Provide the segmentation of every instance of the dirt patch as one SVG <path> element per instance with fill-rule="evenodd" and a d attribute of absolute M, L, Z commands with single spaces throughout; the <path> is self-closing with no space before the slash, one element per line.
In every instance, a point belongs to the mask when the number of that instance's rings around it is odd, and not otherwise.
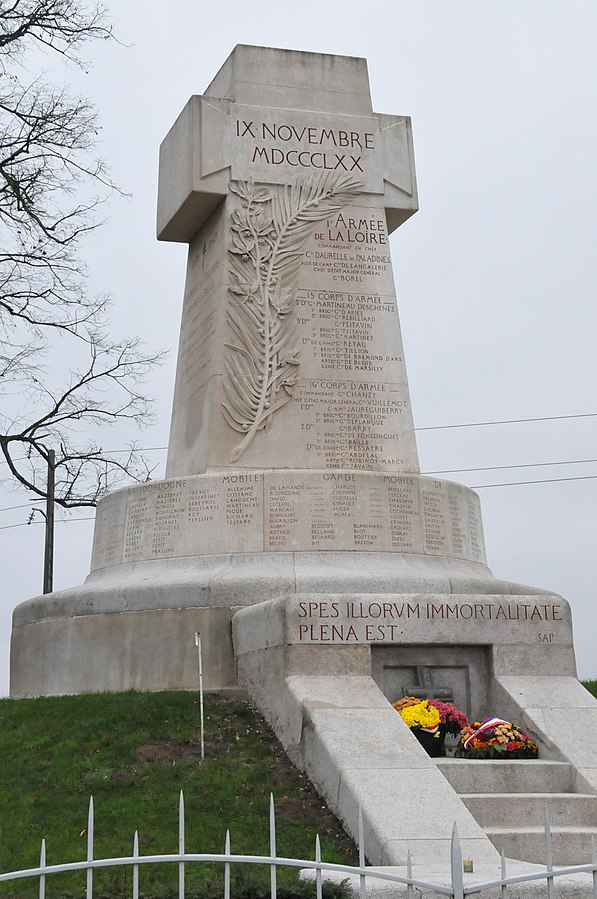
<path fill-rule="evenodd" d="M 302 819 L 306 817 L 313 820 L 317 818 L 316 809 L 310 801 L 284 796 L 277 800 L 276 805 L 276 816 L 282 820 L 291 821 Z"/>
<path fill-rule="evenodd" d="M 113 771 L 111 775 L 111 781 L 112 783 L 124 786 L 131 786 L 139 784 L 139 777 L 135 771 L 123 770 Z"/>
<path fill-rule="evenodd" d="M 336 819 L 313 788 L 309 787 L 305 791 L 305 797 L 299 799 L 287 796 L 282 796 L 276 800 L 276 818 L 290 822 L 308 819 L 313 822 L 318 833 L 322 834 L 326 832 L 335 838 L 339 850 L 354 860 L 357 856 L 356 847 L 348 835 L 344 832 Z"/>
<path fill-rule="evenodd" d="M 275 763 L 269 765 L 267 768 L 267 772 L 273 785 L 278 786 L 284 786 L 288 783 L 289 771 L 292 775 L 297 776 L 295 770 L 291 767 L 289 763 Z M 302 775 L 298 775 L 299 779 Z"/>
<path fill-rule="evenodd" d="M 195 759 L 200 758 L 201 754 L 200 744 L 188 741 L 181 743 L 165 743 L 146 744 L 137 748 L 136 753 L 137 760 L 143 763 L 166 762 L 176 763 L 189 759 Z"/>

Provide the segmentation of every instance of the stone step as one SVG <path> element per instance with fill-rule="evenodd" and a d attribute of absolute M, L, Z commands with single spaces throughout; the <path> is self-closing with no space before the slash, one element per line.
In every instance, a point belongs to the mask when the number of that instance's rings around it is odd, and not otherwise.
<path fill-rule="evenodd" d="M 545 792 L 563 793 L 574 790 L 574 770 L 570 764 L 558 761 L 528 760 L 503 761 L 499 760 L 471 760 L 447 758 L 436 760 L 438 767 L 453 788 L 459 793 L 522 793 Z"/>
<path fill-rule="evenodd" d="M 481 826 L 485 828 L 496 826 L 506 828 L 518 822 L 523 822 L 530 827 L 544 827 L 546 804 L 549 809 L 552 826 L 597 827 L 597 796 L 592 794 L 560 793 L 520 793 L 459 793 L 460 797 Z"/>
<path fill-rule="evenodd" d="M 486 828 L 487 835 L 497 849 L 509 858 L 540 864 L 546 864 L 546 849 L 544 827 L 495 827 Z M 554 866 L 563 866 L 590 863 L 593 836 L 597 841 L 597 827 L 586 828 L 557 826 L 551 828 L 553 859 Z"/>

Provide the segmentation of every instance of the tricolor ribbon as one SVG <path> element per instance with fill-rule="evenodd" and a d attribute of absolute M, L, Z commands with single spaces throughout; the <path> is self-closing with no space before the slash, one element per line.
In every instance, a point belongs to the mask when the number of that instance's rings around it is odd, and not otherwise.
<path fill-rule="evenodd" d="M 485 720 L 466 740 L 463 745 L 463 749 L 468 749 L 470 743 L 480 734 L 498 725 L 509 725 L 510 722 L 494 717 Z"/>

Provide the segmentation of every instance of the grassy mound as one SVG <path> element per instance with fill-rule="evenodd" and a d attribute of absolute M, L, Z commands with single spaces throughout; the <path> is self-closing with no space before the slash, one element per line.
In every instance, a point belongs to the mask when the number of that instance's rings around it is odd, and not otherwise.
<path fill-rule="evenodd" d="M 288 761 L 265 721 L 246 701 L 205 696 L 205 761 L 201 763 L 199 739 L 199 708 L 196 694 L 183 692 L 107 694 L 0 701 L 0 873 L 38 865 L 42 837 L 47 839 L 47 865 L 86 858 L 89 796 L 95 797 L 95 858 L 132 854 L 133 834 L 138 830 L 141 855 L 177 852 L 179 791 L 185 792 L 186 847 L 189 852 L 223 852 L 226 828 L 230 828 L 232 853 L 266 855 L 269 850 L 268 810 L 270 793 L 274 794 L 277 816 L 277 855 L 312 859 L 316 833 L 320 835 L 324 860 L 356 865 L 356 848 L 306 779 Z M 174 899 L 177 895 L 177 865 L 141 866 L 140 895 L 146 899 Z M 265 899 L 269 894 L 269 868 L 237 865 L 231 869 L 234 899 Z M 189 865 L 186 870 L 187 898 L 222 896 L 223 871 L 214 865 Z M 94 896 L 98 899 L 114 899 L 132 895 L 132 870 L 115 868 L 94 873 Z M 47 899 L 72 899 L 84 895 L 85 873 L 49 876 L 47 883 Z M 296 869 L 278 869 L 279 899 L 313 896 L 313 885 L 298 884 Z M 0 895 L 9 899 L 38 897 L 37 879 L 0 884 Z M 327 897 L 342 896 L 343 889 L 326 885 Z M 597 697 L 597 680 L 583 682 L 586 688 Z"/>
<path fill-rule="evenodd" d="M 95 797 L 95 858 L 132 854 L 134 830 L 138 831 L 141 856 L 178 851 L 178 807 L 180 790 L 185 796 L 187 852 L 223 852 L 226 828 L 230 828 L 232 853 L 266 855 L 269 851 L 268 809 L 270 793 L 275 794 L 278 856 L 313 858 L 316 833 L 320 835 L 324 860 L 355 864 L 356 854 L 352 843 L 305 778 L 288 761 L 268 726 L 249 703 L 205 696 L 205 761 L 201 763 L 199 739 L 199 708 L 196 694 L 181 692 L 108 694 L 0 701 L 0 873 L 38 865 L 42 837 L 46 838 L 48 865 L 86 858 L 88 797 Z M 141 895 L 145 897 L 177 896 L 177 865 L 159 865 L 140 868 Z M 255 899 L 268 894 L 269 868 L 233 865 L 233 896 Z M 222 896 L 223 873 L 214 865 L 188 865 L 186 874 L 187 896 Z M 95 897 L 131 896 L 132 870 L 114 868 L 95 873 Z M 85 873 L 51 875 L 46 882 L 48 898 L 84 895 Z M 37 896 L 37 880 L 26 880 L 0 885 L 1 896 Z M 296 869 L 278 869 L 280 888 L 298 896 Z"/>

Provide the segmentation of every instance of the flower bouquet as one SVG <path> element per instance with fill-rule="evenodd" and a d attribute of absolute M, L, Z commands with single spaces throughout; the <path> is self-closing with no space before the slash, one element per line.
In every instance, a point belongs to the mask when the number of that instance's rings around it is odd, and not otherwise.
<path fill-rule="evenodd" d="M 445 755 L 444 744 L 445 733 L 440 730 L 440 714 L 437 708 L 433 707 L 428 700 L 421 700 L 411 696 L 403 698 L 391 704 L 398 712 L 429 755 L 436 757 Z"/>
<path fill-rule="evenodd" d="M 466 714 L 457 708 L 454 704 L 445 702 L 438 699 L 428 699 L 429 705 L 437 709 L 440 715 L 440 728 L 447 734 L 458 736 L 463 729 L 467 728 L 469 723 Z"/>
<path fill-rule="evenodd" d="M 454 754 L 456 758 L 479 759 L 500 759 L 504 760 L 519 759 L 530 759 L 538 757 L 538 750 L 536 745 L 526 733 L 516 726 L 499 718 L 487 718 L 482 722 L 475 722 L 463 730 Z"/>

